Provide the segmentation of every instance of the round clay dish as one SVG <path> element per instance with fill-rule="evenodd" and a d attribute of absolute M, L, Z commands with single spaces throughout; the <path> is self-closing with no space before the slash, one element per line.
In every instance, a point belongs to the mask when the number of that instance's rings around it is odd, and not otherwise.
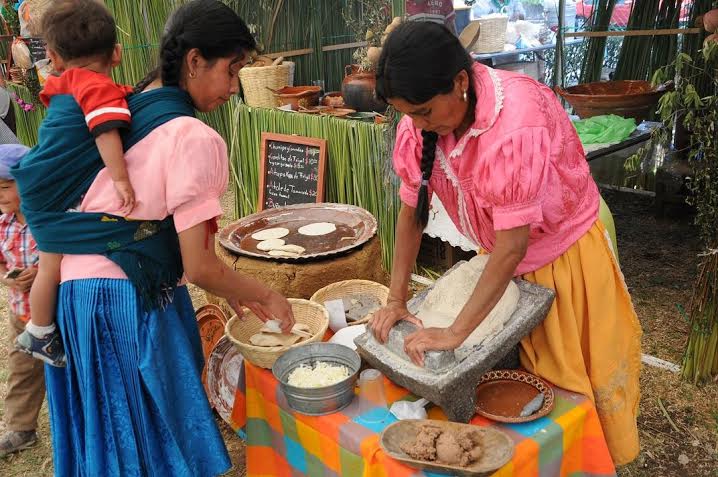
<path fill-rule="evenodd" d="M 231 424 L 231 417 L 235 398 L 243 363 L 243 357 L 229 339 L 223 336 L 213 349 L 207 364 L 207 382 L 208 398 L 210 403 L 227 423 Z"/>
<path fill-rule="evenodd" d="M 303 261 L 337 255 L 361 246 L 373 237 L 377 230 L 377 221 L 371 213 L 357 206 L 331 203 L 317 203 L 292 205 L 263 211 L 243 218 L 223 228 L 219 235 L 219 241 L 222 246 L 231 251 L 245 256 L 285 262 Z M 276 227 L 288 228 L 291 233 L 282 239 L 287 243 L 303 247 L 306 251 L 298 257 L 275 257 L 257 249 L 258 240 L 252 239 L 252 234 L 261 230 Z M 336 225 L 337 231 L 323 236 L 305 236 L 298 233 L 299 228 L 315 222 L 330 222 Z"/>
<path fill-rule="evenodd" d="M 532 421 L 548 415 L 554 407 L 554 394 L 549 384 L 539 377 L 523 371 L 513 370 L 496 370 L 488 373 L 483 376 L 477 388 L 476 411 L 479 415 L 498 422 L 511 423 L 520 423 Z M 525 406 L 540 393 L 544 393 L 544 402 L 540 409 L 529 416 L 521 417 L 520 412 Z"/>
<path fill-rule="evenodd" d="M 197 309 L 196 316 L 203 352 L 205 363 L 202 373 L 202 382 L 206 391 L 208 390 L 206 378 L 207 374 L 207 365 L 209 357 L 216 344 L 224 335 L 224 328 L 228 319 L 219 305 L 209 304 Z"/>

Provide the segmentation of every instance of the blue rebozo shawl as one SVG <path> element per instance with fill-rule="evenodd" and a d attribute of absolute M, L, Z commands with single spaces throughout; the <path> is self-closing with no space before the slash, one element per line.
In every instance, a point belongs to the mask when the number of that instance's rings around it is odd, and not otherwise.
<path fill-rule="evenodd" d="M 140 294 L 146 309 L 164 305 L 183 273 L 178 239 L 171 216 L 161 221 L 138 221 L 103 213 L 81 213 L 68 211 L 78 205 L 104 165 L 80 107 L 71 95 L 59 95 L 52 98 L 45 118 L 39 130 L 39 142 L 12 171 L 17 183 L 21 198 L 21 208 L 40 250 L 47 253 L 68 254 L 96 254 L 103 255 L 121 267 Z M 194 116 L 194 109 L 187 93 L 177 88 L 165 87 L 129 96 L 128 102 L 132 115 L 132 128 L 122 136 L 125 152 L 140 141 L 156 128 L 173 119 L 184 116 Z"/>

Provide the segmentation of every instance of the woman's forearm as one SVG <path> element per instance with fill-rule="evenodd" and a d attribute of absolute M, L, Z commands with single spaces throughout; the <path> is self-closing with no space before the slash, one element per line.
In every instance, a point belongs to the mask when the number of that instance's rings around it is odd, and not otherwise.
<path fill-rule="evenodd" d="M 517 229 L 497 233 L 497 241 L 496 246 L 489 259 L 472 295 L 451 327 L 451 331 L 457 335 L 465 338 L 469 336 L 491 312 L 503 295 L 518 266 L 525 256 L 528 239 L 528 226 Z"/>
<path fill-rule="evenodd" d="M 179 234 L 180 245 L 185 273 L 190 282 L 217 296 L 227 299 L 236 299 L 242 302 L 262 300 L 270 293 L 270 289 L 257 280 L 232 270 L 219 259 L 215 252 L 215 234 L 209 234 L 206 224 L 202 223 Z"/>
<path fill-rule="evenodd" d="M 205 268 L 201 273 L 187 276 L 190 282 L 214 295 L 227 299 L 236 299 L 241 302 L 256 301 L 261 301 L 270 290 L 257 280 L 241 273 L 233 271 L 216 257 L 214 263 L 207 263 Z"/>
<path fill-rule="evenodd" d="M 414 209 L 403 204 L 399 213 L 397 225 L 394 252 L 394 259 L 391 276 L 391 280 L 389 300 L 405 302 L 408 292 L 410 276 L 418 255 L 423 231 L 416 223 L 414 217 Z"/>

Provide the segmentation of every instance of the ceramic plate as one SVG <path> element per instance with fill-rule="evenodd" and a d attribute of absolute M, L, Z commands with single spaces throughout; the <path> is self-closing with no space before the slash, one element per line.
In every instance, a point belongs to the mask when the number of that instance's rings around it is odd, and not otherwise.
<path fill-rule="evenodd" d="M 329 342 L 343 345 L 351 349 L 356 350 L 357 346 L 354 342 L 354 339 L 364 334 L 367 329 L 366 325 L 362 324 L 354 326 L 348 326 L 337 331 L 328 341 Z"/>
<path fill-rule="evenodd" d="M 477 389 L 476 412 L 489 419 L 500 422 L 509 423 L 519 423 L 531 421 L 545 416 L 550 413 L 554 406 L 554 393 L 548 383 L 539 377 L 526 372 L 515 370 L 495 370 L 484 375 L 479 383 Z M 542 407 L 531 415 L 526 417 L 520 417 L 521 411 L 527 403 L 536 397 L 539 393 L 544 393 L 544 401 Z"/>
<path fill-rule="evenodd" d="M 227 321 L 227 317 L 219 306 L 212 304 L 208 304 L 197 310 L 196 317 L 203 350 L 203 354 L 205 361 L 205 365 L 202 372 L 202 382 L 206 390 L 208 391 L 206 378 L 209 356 L 217 342 L 224 336 L 224 327 Z"/>
<path fill-rule="evenodd" d="M 243 358 L 239 352 L 226 337 L 222 337 L 213 349 L 207 364 L 207 384 L 209 401 L 223 419 L 231 425 L 231 416 L 236 392 L 242 370 Z"/>
<path fill-rule="evenodd" d="M 330 256 L 345 252 L 362 245 L 371 239 L 377 232 L 377 222 L 373 215 L 359 207 L 351 205 L 327 203 L 292 205 L 274 209 L 270 209 L 245 217 L 227 226 L 220 232 L 219 241 L 224 247 L 233 252 L 247 256 L 285 262 L 293 262 Z M 255 232 L 274 227 L 287 228 L 291 233 L 282 239 L 288 244 L 298 245 L 305 248 L 305 253 L 296 258 L 270 256 L 268 252 L 261 251 L 256 248 L 259 242 L 251 237 Z M 300 227 L 315 222 L 330 222 L 335 224 L 337 228 L 335 232 L 322 236 L 305 236 L 298 233 Z"/>

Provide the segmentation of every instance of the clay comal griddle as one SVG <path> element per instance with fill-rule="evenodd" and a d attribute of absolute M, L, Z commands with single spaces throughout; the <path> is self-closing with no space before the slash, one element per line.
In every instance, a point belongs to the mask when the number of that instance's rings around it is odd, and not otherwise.
<path fill-rule="evenodd" d="M 321 259 L 348 252 L 365 244 L 377 233 L 377 222 L 373 215 L 361 208 L 353 205 L 329 203 L 318 203 L 314 204 L 299 204 L 261 211 L 243 218 L 223 228 L 219 235 L 219 241 L 222 246 L 234 253 L 255 258 L 287 262 Z M 261 230 L 278 227 L 289 229 L 289 235 L 282 238 L 286 243 L 305 247 L 305 252 L 296 258 L 270 256 L 268 252 L 256 249 L 258 241 L 250 237 Z M 298 233 L 299 227 L 318 222 L 333 223 L 338 230 L 322 236 L 306 236 Z"/>

